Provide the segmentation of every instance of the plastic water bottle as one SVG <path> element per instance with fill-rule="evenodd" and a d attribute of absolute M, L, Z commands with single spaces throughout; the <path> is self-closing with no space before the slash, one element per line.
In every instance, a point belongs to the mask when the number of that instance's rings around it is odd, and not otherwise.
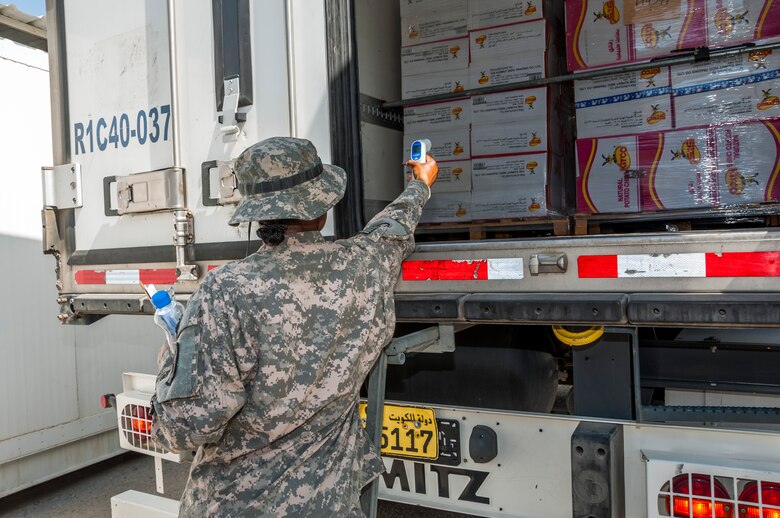
<path fill-rule="evenodd" d="M 177 327 L 184 314 L 184 308 L 182 304 L 173 300 L 168 292 L 164 290 L 159 290 L 154 293 L 151 298 L 152 303 L 156 309 L 154 316 L 154 322 L 165 332 L 169 347 L 173 353 L 173 345 L 175 342 L 177 331 Z"/>

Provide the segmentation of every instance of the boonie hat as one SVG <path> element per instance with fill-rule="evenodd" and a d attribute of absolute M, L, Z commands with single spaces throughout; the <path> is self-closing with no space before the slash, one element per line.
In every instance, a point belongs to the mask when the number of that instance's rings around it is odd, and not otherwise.
<path fill-rule="evenodd" d="M 324 214 L 343 197 L 346 186 L 346 172 L 339 167 L 322 163 L 313 144 L 309 140 L 287 137 L 273 137 L 250 146 L 235 160 L 234 168 L 242 200 L 229 221 L 229 225 L 236 226 L 242 222 L 261 221 L 283 219 L 313 220 Z"/>

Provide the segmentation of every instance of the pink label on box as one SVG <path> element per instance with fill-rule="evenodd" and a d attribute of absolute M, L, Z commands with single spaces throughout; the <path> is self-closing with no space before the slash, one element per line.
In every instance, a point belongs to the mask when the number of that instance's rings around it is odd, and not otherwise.
<path fill-rule="evenodd" d="M 638 212 L 640 207 L 639 198 L 639 181 L 636 172 L 637 146 L 637 137 L 633 136 L 611 138 L 593 139 L 582 139 L 577 141 L 576 148 L 578 168 L 577 187 L 577 207 L 579 213 L 613 213 Z"/>
<path fill-rule="evenodd" d="M 676 19 L 669 20 L 647 21 L 633 25 L 625 25 L 622 15 L 625 0 L 566 0 L 567 58 L 570 71 L 648 60 L 655 57 L 667 55 L 676 49 L 688 49 L 705 45 L 707 41 L 706 10 L 705 0 L 686 0 L 680 3 L 680 11 Z"/>

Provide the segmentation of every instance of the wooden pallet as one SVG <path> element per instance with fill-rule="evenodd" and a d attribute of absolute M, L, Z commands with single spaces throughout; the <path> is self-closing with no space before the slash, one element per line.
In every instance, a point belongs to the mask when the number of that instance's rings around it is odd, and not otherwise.
<path fill-rule="evenodd" d="M 573 225 L 574 235 L 591 235 L 621 233 L 656 232 L 670 231 L 675 232 L 698 230 L 711 230 L 715 228 L 749 228 L 780 227 L 780 204 L 768 204 L 759 206 L 711 210 L 672 210 L 668 211 L 628 214 L 578 214 L 573 217 Z"/>
<path fill-rule="evenodd" d="M 418 225 L 416 234 L 421 237 L 440 235 L 449 235 L 454 238 L 474 240 L 495 239 L 506 239 L 536 235 L 568 236 L 571 232 L 571 222 L 568 216 L 550 216 L 548 217 L 509 219 L 482 221 L 474 221 L 466 223 L 427 223 Z"/>

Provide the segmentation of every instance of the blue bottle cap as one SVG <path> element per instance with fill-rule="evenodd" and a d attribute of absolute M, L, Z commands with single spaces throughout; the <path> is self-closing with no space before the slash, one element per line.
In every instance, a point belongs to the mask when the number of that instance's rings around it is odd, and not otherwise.
<path fill-rule="evenodd" d="M 171 298 L 169 294 L 166 290 L 160 290 L 152 295 L 151 300 L 154 307 L 158 309 L 162 308 L 166 306 L 171 302 Z"/>

